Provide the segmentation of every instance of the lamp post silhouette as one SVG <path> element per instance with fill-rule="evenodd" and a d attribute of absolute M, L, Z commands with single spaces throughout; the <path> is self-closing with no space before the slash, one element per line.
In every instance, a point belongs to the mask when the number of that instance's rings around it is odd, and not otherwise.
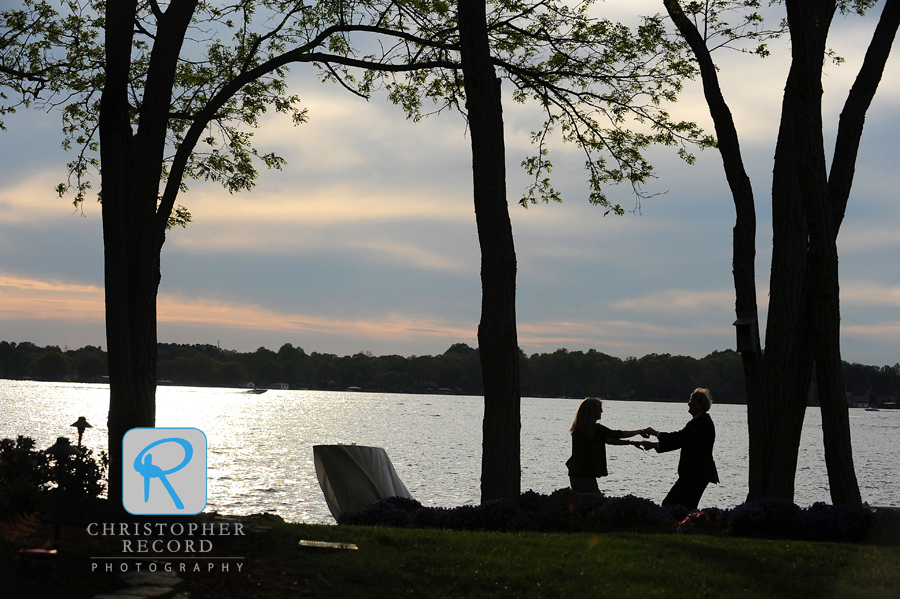
<path fill-rule="evenodd" d="M 71 456 L 75 456 L 79 457 L 84 454 L 76 447 L 71 445 L 69 439 L 65 437 L 58 437 L 56 443 L 44 451 L 55 460 L 54 467 L 57 485 L 56 494 L 54 538 L 54 544 L 58 544 L 60 536 L 61 526 L 60 516 L 62 497 L 63 484 L 62 480 L 65 474 L 64 462 Z"/>
<path fill-rule="evenodd" d="M 78 438 L 77 445 L 80 446 L 82 445 L 82 437 L 85 429 L 92 428 L 92 425 L 88 423 L 85 417 L 81 415 L 76 422 L 71 425 L 72 427 L 76 427 L 78 431 Z"/>

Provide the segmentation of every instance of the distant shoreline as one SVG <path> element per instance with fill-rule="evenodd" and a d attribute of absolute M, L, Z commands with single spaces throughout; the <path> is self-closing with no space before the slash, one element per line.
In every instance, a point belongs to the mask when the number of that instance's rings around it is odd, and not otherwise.
<path fill-rule="evenodd" d="M 479 350 L 459 342 L 436 356 L 375 356 L 368 351 L 345 356 L 305 351 L 286 342 L 276 352 L 260 346 L 255 352 L 242 353 L 207 344 L 157 344 L 157 384 L 204 387 L 346 391 L 478 396 L 484 394 Z M 520 352 L 520 396 L 582 399 L 591 396 L 627 401 L 686 401 L 686 393 L 697 387 L 711 388 L 715 403 L 747 405 L 741 356 L 733 350 L 715 351 L 702 358 L 656 354 L 620 359 L 592 349 L 586 352 L 561 349 L 551 353 L 527 355 Z M 88 346 L 74 350 L 50 346 L 41 348 L 30 342 L 14 343 L 0 341 L 0 379 L 103 383 L 107 374 L 107 353 L 99 347 Z M 900 364 L 879 367 L 843 362 L 843 376 L 848 402 L 852 407 L 877 409 L 887 404 L 900 402 Z M 818 405 L 813 391 L 808 405 Z"/>

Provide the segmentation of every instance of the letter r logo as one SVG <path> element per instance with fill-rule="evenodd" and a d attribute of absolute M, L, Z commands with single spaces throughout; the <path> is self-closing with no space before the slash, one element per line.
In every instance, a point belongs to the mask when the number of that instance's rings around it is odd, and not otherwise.
<path fill-rule="evenodd" d="M 207 506 L 207 442 L 205 434 L 197 428 L 136 428 L 128 431 L 123 438 L 123 507 L 131 514 L 149 515 L 198 514 Z"/>

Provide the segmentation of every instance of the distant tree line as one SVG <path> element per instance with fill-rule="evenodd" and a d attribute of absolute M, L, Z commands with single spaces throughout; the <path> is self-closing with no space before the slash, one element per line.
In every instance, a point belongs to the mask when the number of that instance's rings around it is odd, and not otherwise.
<path fill-rule="evenodd" d="M 157 369 L 161 380 L 175 385 L 241 387 L 252 383 L 259 387 L 287 384 L 290 388 L 329 389 L 356 387 L 366 391 L 423 393 L 432 392 L 479 395 L 483 392 L 478 350 L 461 343 L 450 346 L 443 354 L 405 357 L 397 355 L 375 356 L 366 351 L 346 356 L 309 352 L 286 342 L 277 352 L 263 347 L 247 354 L 211 345 L 160 344 Z M 527 355 L 520 351 L 521 384 L 523 396 L 542 397 L 597 397 L 644 400 L 684 400 L 694 387 L 710 388 L 717 403 L 746 403 L 740 354 L 730 350 L 714 352 L 702 358 L 657 354 L 621 359 L 591 349 L 586 352 L 559 349 L 551 353 Z M 107 355 L 100 347 L 88 346 L 73 351 L 55 346 L 39 347 L 31 342 L 13 343 L 0 340 L 0 378 L 57 381 L 102 382 L 107 374 Z M 900 365 L 878 367 L 843 362 L 846 393 L 866 397 L 875 405 L 900 399 Z"/>

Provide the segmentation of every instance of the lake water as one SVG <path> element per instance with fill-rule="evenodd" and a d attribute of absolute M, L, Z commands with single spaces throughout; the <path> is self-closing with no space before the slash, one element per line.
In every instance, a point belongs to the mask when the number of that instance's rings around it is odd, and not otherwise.
<path fill-rule="evenodd" d="M 225 388 L 159 387 L 157 394 L 157 427 L 198 427 L 208 438 L 208 509 L 227 514 L 274 512 L 293 522 L 334 523 L 315 476 L 312 446 L 319 444 L 357 444 L 384 447 L 411 494 L 426 506 L 452 507 L 479 502 L 483 397 L 270 390 L 260 396 Z M 0 380 L 0 438 L 27 435 L 45 449 L 59 436 L 78 437 L 71 424 L 82 415 L 95 427 L 85 431 L 84 444 L 98 453 L 107 447 L 108 386 Z M 523 398 L 521 443 L 522 489 L 546 494 L 568 485 L 565 463 L 570 454 L 569 428 L 579 401 L 568 399 Z M 900 411 L 868 412 L 855 408 L 849 412 L 855 465 L 863 500 L 877 506 L 900 506 L 900 446 L 897 442 Z M 714 405 L 710 413 L 718 429 L 714 454 L 722 482 L 707 489 L 700 506 L 732 507 L 744 501 L 747 491 L 748 442 L 745 406 Z M 658 454 L 629 446 L 608 446 L 609 476 L 600 480 L 601 491 L 614 496 L 634 494 L 660 503 L 676 478 L 677 452 Z M 795 490 L 795 503 L 802 506 L 830 499 L 822 446 L 821 418 L 818 408 L 809 408 L 804 423 Z M 649 426 L 662 431 L 678 430 L 690 419 L 685 403 L 631 402 L 606 400 L 603 421 L 609 428 L 628 430 Z"/>

